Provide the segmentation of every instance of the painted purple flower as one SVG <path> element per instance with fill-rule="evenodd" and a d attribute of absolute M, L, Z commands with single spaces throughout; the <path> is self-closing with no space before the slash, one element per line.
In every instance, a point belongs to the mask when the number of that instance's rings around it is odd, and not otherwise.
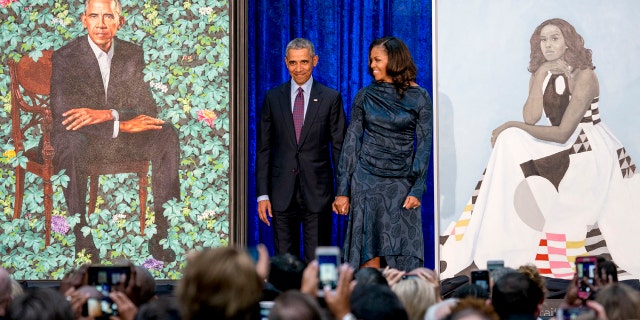
<path fill-rule="evenodd" d="M 64 216 L 60 216 L 54 215 L 52 217 L 52 225 L 51 227 L 53 232 L 65 235 L 70 229 L 70 227 L 67 221 Z"/>
<path fill-rule="evenodd" d="M 163 262 L 157 260 L 152 258 L 148 258 L 150 259 L 145 260 L 143 264 L 143 267 L 150 270 L 161 270 L 163 266 Z"/>

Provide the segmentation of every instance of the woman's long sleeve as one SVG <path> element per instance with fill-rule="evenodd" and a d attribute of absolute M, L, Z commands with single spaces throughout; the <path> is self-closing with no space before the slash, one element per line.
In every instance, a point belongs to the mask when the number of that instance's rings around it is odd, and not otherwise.
<path fill-rule="evenodd" d="M 351 112 L 351 118 L 343 144 L 338 170 L 337 179 L 337 196 L 350 196 L 351 177 L 355 169 L 359 156 L 362 144 L 362 138 L 364 130 L 364 112 L 363 108 L 364 94 L 363 89 L 356 95 Z"/>
<path fill-rule="evenodd" d="M 429 96 L 425 94 L 425 105 L 420 109 L 416 129 L 416 140 L 417 138 L 416 149 L 412 165 L 412 176 L 416 178 L 410 191 L 409 195 L 414 196 L 420 199 L 424 193 L 426 188 L 425 184 L 427 172 L 432 147 L 433 121 L 432 123 L 433 111 L 432 102 Z"/>

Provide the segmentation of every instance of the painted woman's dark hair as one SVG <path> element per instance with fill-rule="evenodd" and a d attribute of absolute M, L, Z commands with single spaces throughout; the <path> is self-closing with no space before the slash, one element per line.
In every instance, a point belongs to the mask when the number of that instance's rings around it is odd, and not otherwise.
<path fill-rule="evenodd" d="M 530 61 L 528 69 L 531 73 L 535 73 L 536 71 L 546 60 L 540 47 L 540 33 L 543 27 L 550 25 L 554 25 L 560 29 L 564 38 L 567 48 L 564 55 L 564 60 L 575 69 L 595 69 L 592 60 L 592 51 L 584 47 L 584 39 L 571 24 L 564 20 L 559 18 L 553 18 L 545 21 L 536 28 L 531 37 L 530 42 L 531 50 L 530 57 Z"/>

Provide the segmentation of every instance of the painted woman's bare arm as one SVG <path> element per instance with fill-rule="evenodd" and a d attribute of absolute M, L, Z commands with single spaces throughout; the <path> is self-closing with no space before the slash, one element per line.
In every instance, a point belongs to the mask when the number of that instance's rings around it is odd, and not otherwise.
<path fill-rule="evenodd" d="M 575 130 L 589 107 L 593 99 L 599 95 L 599 86 L 597 78 L 593 70 L 588 69 L 584 70 L 575 71 L 572 92 L 572 97 L 559 126 L 544 126 L 532 125 L 520 122 L 511 122 L 510 126 L 514 126 L 524 130 L 536 138 L 559 143 L 565 143 Z"/>
<path fill-rule="evenodd" d="M 493 131 L 492 145 L 502 131 L 510 127 L 516 127 L 525 131 L 534 137 L 543 140 L 560 143 L 565 143 L 576 129 L 586 111 L 590 106 L 592 100 L 599 95 L 599 86 L 597 78 L 594 71 L 590 69 L 580 70 L 574 72 L 572 81 L 570 81 L 572 97 L 559 126 L 548 126 L 534 125 L 523 122 L 511 121 L 505 123 Z"/>
<path fill-rule="evenodd" d="M 542 115 L 543 105 L 543 94 L 541 89 L 544 79 L 544 75 L 537 75 L 533 73 L 530 79 L 529 86 L 529 93 L 527 99 L 523 108 L 523 118 L 525 123 L 533 125 L 539 121 Z"/>

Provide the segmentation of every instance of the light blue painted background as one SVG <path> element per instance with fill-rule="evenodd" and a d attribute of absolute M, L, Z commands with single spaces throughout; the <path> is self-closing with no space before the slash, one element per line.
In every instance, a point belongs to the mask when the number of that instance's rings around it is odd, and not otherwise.
<path fill-rule="evenodd" d="M 556 17 L 568 20 L 585 39 L 585 46 L 593 50 L 593 59 L 600 84 L 600 110 L 603 121 L 623 144 L 638 166 L 640 159 L 640 122 L 637 105 L 640 101 L 640 12 L 640 0 L 601 1 L 597 0 L 439 0 L 436 5 L 437 43 L 437 78 L 433 90 L 437 92 L 439 152 L 439 190 L 441 230 L 460 215 L 485 167 L 491 151 L 490 136 L 493 129 L 509 120 L 522 120 L 522 107 L 527 97 L 530 74 L 527 70 L 530 51 L 529 40 L 534 29 L 544 20 Z"/>

